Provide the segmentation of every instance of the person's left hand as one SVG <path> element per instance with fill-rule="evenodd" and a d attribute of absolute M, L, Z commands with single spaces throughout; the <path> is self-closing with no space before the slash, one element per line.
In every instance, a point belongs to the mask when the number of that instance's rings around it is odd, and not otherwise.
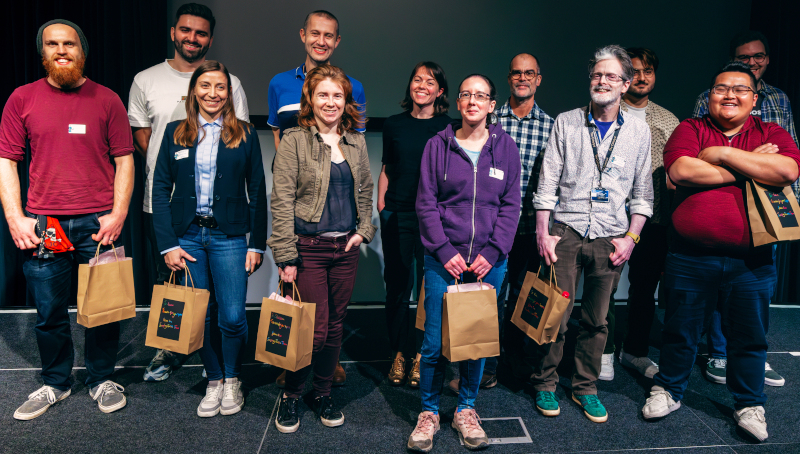
<path fill-rule="evenodd" d="M 110 213 L 98 218 L 100 225 L 100 229 L 97 234 L 92 234 L 92 239 L 97 242 L 101 242 L 105 246 L 118 239 L 120 235 L 126 216 L 123 214 L 118 214 L 113 211 Z"/>
<path fill-rule="evenodd" d="M 352 246 L 358 248 L 363 241 L 365 239 L 359 234 L 354 234 L 350 239 L 347 244 L 344 251 L 348 253 Z"/>
<path fill-rule="evenodd" d="M 246 260 L 245 269 L 248 273 L 248 275 L 252 275 L 260 266 L 262 262 L 262 254 L 252 251 L 248 251 L 246 256 Z"/>
<path fill-rule="evenodd" d="M 615 247 L 615 251 L 610 254 L 610 258 L 614 266 L 619 266 L 628 261 L 634 248 L 635 243 L 631 237 L 627 235 L 623 236 L 625 237 L 612 239 L 611 242 Z"/>
<path fill-rule="evenodd" d="M 472 272 L 479 279 L 483 279 L 491 270 L 493 266 L 481 255 L 479 254 L 468 269 L 468 271 Z"/>

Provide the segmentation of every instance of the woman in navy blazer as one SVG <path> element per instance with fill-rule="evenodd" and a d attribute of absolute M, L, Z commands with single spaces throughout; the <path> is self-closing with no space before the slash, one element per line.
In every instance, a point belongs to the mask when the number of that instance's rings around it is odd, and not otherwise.
<path fill-rule="evenodd" d="M 157 243 L 168 267 L 176 272 L 188 267 L 196 286 L 211 291 L 205 329 L 204 343 L 199 352 L 209 379 L 206 393 L 197 410 L 198 416 L 230 415 L 239 412 L 244 404 L 239 375 L 248 331 L 245 313 L 247 279 L 261 263 L 267 240 L 268 209 L 261 152 L 258 137 L 254 127 L 236 118 L 232 100 L 230 76 L 225 66 L 209 59 L 192 74 L 186 104 L 187 120 L 168 123 L 159 152 L 153 180 L 153 212 Z M 212 327 L 212 315 L 217 315 L 218 326 Z M 244 235 L 250 232 L 249 243 Z"/>

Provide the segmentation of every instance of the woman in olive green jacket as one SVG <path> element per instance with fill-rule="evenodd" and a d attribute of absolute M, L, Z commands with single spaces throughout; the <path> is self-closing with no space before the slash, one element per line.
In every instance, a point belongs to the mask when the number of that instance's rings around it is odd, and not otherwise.
<path fill-rule="evenodd" d="M 325 426 L 334 427 L 344 424 L 344 416 L 330 396 L 332 380 L 342 341 L 343 323 L 354 285 L 361 243 L 371 241 L 377 228 L 371 223 L 373 184 L 364 136 L 354 130 L 364 125 L 363 112 L 353 99 L 351 82 L 339 68 L 323 65 L 307 73 L 303 89 L 297 127 L 287 130 L 280 143 L 275 160 L 271 206 L 273 218 L 273 232 L 268 242 L 284 283 L 296 282 L 302 300 L 316 304 L 312 365 L 294 372 L 286 372 L 285 386 L 276 420 L 276 428 L 283 433 L 295 432 L 299 427 L 297 405 L 305 383 L 313 366 L 314 378 L 314 392 L 313 409 Z"/>

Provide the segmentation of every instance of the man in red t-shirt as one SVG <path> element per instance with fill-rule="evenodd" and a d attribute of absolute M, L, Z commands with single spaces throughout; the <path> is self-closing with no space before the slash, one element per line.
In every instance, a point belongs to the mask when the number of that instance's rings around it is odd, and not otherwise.
<path fill-rule="evenodd" d="M 23 266 L 29 293 L 33 295 L 38 314 L 35 330 L 42 362 L 43 387 L 30 394 L 27 401 L 13 414 L 16 419 L 29 420 L 40 416 L 53 404 L 70 396 L 74 355 L 67 306 L 74 301 L 75 289 L 71 288 L 71 277 L 78 264 L 86 263 L 94 256 L 99 242 L 106 246 L 118 240 L 127 214 L 134 181 L 133 142 L 124 105 L 114 92 L 84 77 L 83 72 L 88 45 L 81 29 L 69 21 L 58 19 L 43 24 L 36 37 L 47 77 L 16 89 L 5 104 L 0 128 L 0 197 L 12 238 L 18 247 L 30 254 Z M 86 384 L 102 412 L 109 413 L 125 407 L 126 401 L 122 387 L 111 380 L 117 356 L 120 327 L 118 322 L 85 329 Z M 48 225 L 59 226 L 75 250 L 41 254 L 34 248 L 40 244 Z M 27 142 L 30 146 L 30 184 L 24 213 L 22 208 L 17 164 L 25 158 Z"/>
<path fill-rule="evenodd" d="M 723 319 L 723 330 L 729 332 L 727 384 L 735 400 L 734 418 L 740 427 L 761 442 L 768 437 L 764 413 L 764 370 L 766 357 L 769 305 L 777 280 L 771 245 L 753 247 L 745 200 L 745 184 L 750 180 L 777 187 L 788 186 L 797 179 L 800 166 L 800 153 L 791 136 L 777 124 L 765 122 L 749 114 L 757 102 L 755 78 L 747 66 L 738 61 L 726 65 L 715 77 L 709 96 L 709 112 L 705 117 L 686 120 L 678 126 L 665 147 L 664 162 L 669 177 L 677 188 L 673 206 L 670 251 L 667 258 L 664 283 L 667 294 L 667 306 L 663 331 L 659 373 L 654 376 L 655 385 L 642 411 L 645 419 L 660 418 L 679 408 L 694 362 L 704 325 L 719 304 Z"/>

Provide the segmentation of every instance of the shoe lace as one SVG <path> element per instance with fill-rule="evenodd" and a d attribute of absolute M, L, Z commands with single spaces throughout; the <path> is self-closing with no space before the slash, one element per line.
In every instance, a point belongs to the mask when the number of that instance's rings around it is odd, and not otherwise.
<path fill-rule="evenodd" d="M 403 357 L 396 357 L 393 363 L 392 368 L 392 375 L 398 376 L 403 374 L 404 370 L 404 361 Z"/>
<path fill-rule="evenodd" d="M 538 394 L 537 398 L 542 401 L 546 403 L 558 402 L 555 398 L 555 394 L 550 392 L 543 392 Z"/>
<path fill-rule="evenodd" d="M 216 401 L 220 400 L 220 395 L 223 391 L 224 385 L 220 384 L 214 387 L 208 386 L 206 390 L 206 396 L 201 400 L 205 402 L 208 401 Z"/>
<path fill-rule="evenodd" d="M 98 390 L 96 400 L 102 400 L 105 395 L 110 395 L 115 394 L 119 392 L 124 392 L 124 388 L 120 385 L 112 381 L 108 380 L 100 385 L 100 389 Z"/>
<path fill-rule="evenodd" d="M 712 358 L 712 366 L 715 368 L 726 368 L 727 363 L 727 359 L 716 358 Z"/>
<path fill-rule="evenodd" d="M 460 421 L 459 420 L 459 425 L 463 426 L 466 430 L 467 434 L 472 434 L 476 432 L 483 433 L 483 431 L 480 425 L 480 418 L 477 413 L 474 409 L 464 409 L 459 412 L 458 413 Z"/>
<path fill-rule="evenodd" d="M 424 434 L 426 435 L 432 432 L 435 426 L 435 415 L 431 412 L 424 412 L 419 415 L 417 425 L 412 433 L 412 436 L 417 435 Z"/>
<path fill-rule="evenodd" d="M 661 388 L 661 390 L 651 391 L 649 396 L 652 396 L 647 399 L 647 403 L 651 403 L 657 400 L 663 399 L 668 402 L 672 395 L 667 391 Z"/>
<path fill-rule="evenodd" d="M 744 419 L 752 418 L 756 419 L 759 423 L 765 423 L 765 417 L 764 412 L 762 407 L 749 407 L 744 410 L 741 414 L 741 418 Z"/>
<path fill-rule="evenodd" d="M 46 385 L 35 391 L 28 396 L 28 400 L 40 401 L 47 400 L 51 404 L 55 403 L 56 400 L 54 392 L 52 387 Z"/>
<path fill-rule="evenodd" d="M 594 406 L 601 405 L 600 402 L 599 398 L 595 395 L 593 394 L 589 394 L 591 395 L 578 396 L 584 407 Z"/>
<path fill-rule="evenodd" d="M 411 373 L 412 376 L 416 376 L 418 377 L 420 373 L 420 362 L 415 360 L 413 362 Z"/>
<path fill-rule="evenodd" d="M 225 383 L 224 386 L 224 391 L 223 400 L 235 400 L 235 396 L 237 393 L 240 386 L 240 382 L 229 383 L 231 384 Z"/>
<path fill-rule="evenodd" d="M 281 404 L 281 411 L 286 415 L 295 416 L 297 412 L 297 403 L 298 399 L 297 399 L 287 397 L 282 399 Z"/>

